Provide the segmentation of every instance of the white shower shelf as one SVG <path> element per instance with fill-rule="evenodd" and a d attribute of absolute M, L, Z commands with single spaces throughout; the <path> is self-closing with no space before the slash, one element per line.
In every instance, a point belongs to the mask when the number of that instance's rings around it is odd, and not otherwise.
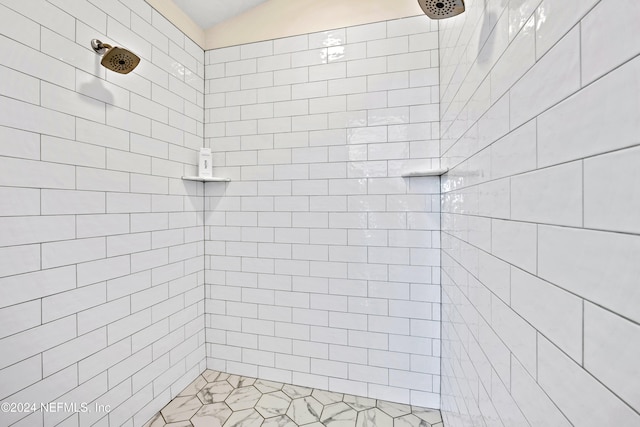
<path fill-rule="evenodd" d="M 228 182 L 232 181 L 228 178 L 218 177 L 208 177 L 188 176 L 183 176 L 182 179 L 185 180 L 189 181 L 208 182 Z"/>
<path fill-rule="evenodd" d="M 439 168 L 441 169 L 418 170 L 406 172 L 402 174 L 402 177 L 422 177 L 439 176 L 443 175 L 450 170 L 447 168 Z"/>

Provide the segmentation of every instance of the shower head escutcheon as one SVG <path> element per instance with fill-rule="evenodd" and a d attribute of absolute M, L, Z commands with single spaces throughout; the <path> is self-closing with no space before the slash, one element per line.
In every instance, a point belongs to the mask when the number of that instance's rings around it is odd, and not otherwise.
<path fill-rule="evenodd" d="M 141 59 L 136 55 L 128 50 L 120 47 L 114 47 L 108 44 L 104 43 L 97 39 L 93 39 L 91 42 L 91 46 L 96 53 L 103 56 L 101 63 L 105 68 L 121 74 L 127 74 L 137 67 Z"/>
<path fill-rule="evenodd" d="M 460 14 L 465 11 L 465 5 L 464 0 L 417 0 L 426 15 L 432 19 L 443 19 L 452 17 Z"/>

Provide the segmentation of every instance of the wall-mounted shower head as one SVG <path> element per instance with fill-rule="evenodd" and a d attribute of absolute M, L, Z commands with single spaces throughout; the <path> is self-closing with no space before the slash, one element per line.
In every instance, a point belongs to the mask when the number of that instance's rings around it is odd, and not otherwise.
<path fill-rule="evenodd" d="M 112 47 L 111 45 L 103 43 L 100 40 L 94 39 L 90 42 L 92 47 L 95 52 L 103 56 L 101 63 L 104 67 L 113 71 L 123 74 L 127 74 L 137 67 L 141 59 L 136 55 L 128 50 L 120 47 Z"/>
<path fill-rule="evenodd" d="M 426 15 L 433 19 L 443 19 L 452 17 L 460 14 L 465 11 L 465 5 L 464 0 L 417 0 Z"/>

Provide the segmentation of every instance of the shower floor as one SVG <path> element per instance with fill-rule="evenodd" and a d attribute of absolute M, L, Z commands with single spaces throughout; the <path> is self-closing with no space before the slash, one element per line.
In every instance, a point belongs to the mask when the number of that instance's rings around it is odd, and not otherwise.
<path fill-rule="evenodd" d="M 233 375 L 207 370 L 201 375 L 148 422 L 144 427 L 294 427 L 298 426 L 323 427 L 443 427 L 441 415 L 438 410 L 429 409 L 344 394 Z"/>

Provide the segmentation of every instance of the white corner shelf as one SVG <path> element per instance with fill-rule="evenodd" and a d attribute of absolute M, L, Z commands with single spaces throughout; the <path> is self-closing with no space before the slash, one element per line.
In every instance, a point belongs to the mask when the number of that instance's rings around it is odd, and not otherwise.
<path fill-rule="evenodd" d="M 442 176 L 450 170 L 447 168 L 442 168 L 440 169 L 418 170 L 414 171 L 410 171 L 402 174 L 402 177 L 421 177 Z"/>
<path fill-rule="evenodd" d="M 186 176 L 182 176 L 182 180 L 192 181 L 205 182 L 228 182 L 232 181 L 228 178 L 216 177 L 210 177 Z"/>

